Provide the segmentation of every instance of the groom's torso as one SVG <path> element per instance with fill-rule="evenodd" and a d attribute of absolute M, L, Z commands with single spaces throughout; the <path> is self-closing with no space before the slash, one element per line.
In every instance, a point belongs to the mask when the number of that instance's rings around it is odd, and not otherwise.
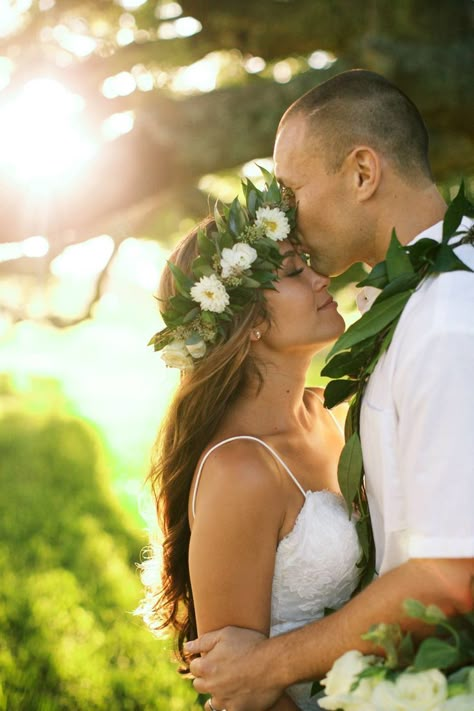
<path fill-rule="evenodd" d="M 474 274 L 458 271 L 428 279 L 410 299 L 402 315 L 389 349 L 381 358 L 367 386 L 361 413 L 361 435 L 368 496 L 377 553 L 376 570 L 382 574 L 413 557 L 455 557 L 468 554 L 474 544 L 469 519 L 473 519 L 470 510 L 474 498 L 473 477 L 467 472 L 474 459 L 474 436 L 466 434 L 473 422 L 466 423 L 466 403 L 474 401 L 474 392 L 467 396 L 465 389 L 472 388 L 472 382 L 464 382 L 461 374 L 474 367 Z M 457 250 L 458 256 L 474 270 L 474 248 L 466 244 Z M 471 493 L 469 508 L 463 509 L 456 497 L 457 476 L 464 479 L 459 492 L 461 499 Z M 440 222 L 416 238 L 428 237 L 440 240 L 442 227 Z M 464 219 L 463 227 L 469 227 L 473 221 Z"/>

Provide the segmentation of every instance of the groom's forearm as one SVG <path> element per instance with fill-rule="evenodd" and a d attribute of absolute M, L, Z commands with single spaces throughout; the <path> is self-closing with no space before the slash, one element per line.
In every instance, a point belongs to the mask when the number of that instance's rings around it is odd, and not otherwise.
<path fill-rule="evenodd" d="M 380 648 L 362 640 L 360 636 L 376 623 L 401 623 L 402 629 L 414 631 L 415 636 L 424 637 L 433 629 L 403 615 L 402 604 L 408 598 L 415 598 L 426 604 L 436 604 L 450 616 L 472 609 L 472 581 L 474 574 L 474 563 L 472 559 L 445 560 L 419 560 L 410 561 L 384 575 L 375 581 L 340 610 L 323 619 L 288 634 L 273 638 L 260 647 L 262 669 L 273 678 L 275 686 L 288 686 L 296 682 L 322 678 L 338 657 L 349 649 L 358 649 L 364 653 L 381 652 Z"/>

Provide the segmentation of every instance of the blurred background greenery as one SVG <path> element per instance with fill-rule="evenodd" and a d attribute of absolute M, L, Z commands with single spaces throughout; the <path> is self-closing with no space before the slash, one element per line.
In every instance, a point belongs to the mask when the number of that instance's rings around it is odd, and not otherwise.
<path fill-rule="evenodd" d="M 178 377 L 145 344 L 160 325 L 153 294 L 169 250 L 216 198 L 231 199 L 238 190 L 241 176 L 256 177 L 255 161 L 270 169 L 274 131 L 285 108 L 304 91 L 345 68 L 362 67 L 379 71 L 403 88 L 421 109 L 431 134 L 433 167 L 438 184 L 448 199 L 463 174 L 472 192 L 474 171 L 473 0 L 360 0 L 261 0 L 257 2 L 221 0 L 97 0 L 3 0 L 0 4 L 0 468 L 2 495 L 0 502 L 0 709 L 172 709 L 193 709 L 196 694 L 175 672 L 169 643 L 154 639 L 132 613 L 142 595 L 135 566 L 148 539 L 142 511 L 150 511 L 143 485 L 154 435 Z M 363 269 L 358 265 L 333 283 L 348 324 L 355 318 L 353 285 Z M 309 378 L 316 385 L 322 359 L 316 360 Z"/>

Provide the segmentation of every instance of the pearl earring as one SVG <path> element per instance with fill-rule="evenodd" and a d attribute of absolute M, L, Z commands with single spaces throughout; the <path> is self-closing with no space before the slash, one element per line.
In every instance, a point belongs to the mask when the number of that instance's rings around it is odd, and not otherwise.
<path fill-rule="evenodd" d="M 257 329 L 254 333 L 257 340 L 260 339 L 261 335 L 261 332 L 258 330 Z"/>

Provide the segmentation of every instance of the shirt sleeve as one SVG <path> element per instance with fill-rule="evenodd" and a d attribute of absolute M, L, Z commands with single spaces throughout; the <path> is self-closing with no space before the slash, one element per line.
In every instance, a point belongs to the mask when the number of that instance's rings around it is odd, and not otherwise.
<path fill-rule="evenodd" d="M 458 558 L 474 556 L 474 328 L 447 330 L 427 335 L 420 330 L 418 343 L 406 357 L 401 357 L 394 380 L 394 396 L 398 419 L 397 450 L 400 454 L 401 494 L 404 500 L 408 538 L 408 555 L 412 558 Z"/>

